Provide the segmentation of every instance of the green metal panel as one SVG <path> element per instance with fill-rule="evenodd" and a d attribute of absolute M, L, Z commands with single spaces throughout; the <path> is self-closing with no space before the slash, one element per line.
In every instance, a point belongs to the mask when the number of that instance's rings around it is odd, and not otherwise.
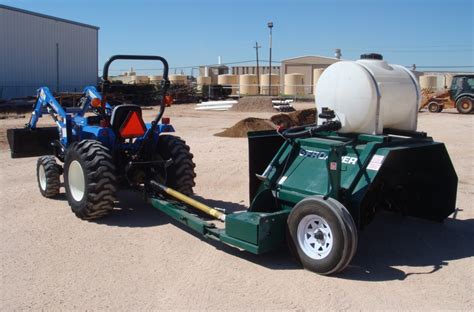
<path fill-rule="evenodd" d="M 227 215 L 226 220 L 225 236 L 221 234 L 221 240 L 226 241 L 238 247 L 257 253 L 264 253 L 276 248 L 285 241 L 286 220 L 290 211 L 278 211 L 280 212 L 270 213 L 244 212 Z M 248 249 L 248 244 L 256 245 L 256 248 L 252 251 Z M 228 241 L 232 239 L 232 243 Z"/>
<path fill-rule="evenodd" d="M 362 212 L 367 206 L 362 206 L 370 192 L 371 196 L 380 191 L 382 185 L 390 185 L 390 189 L 384 187 L 385 197 L 388 191 L 394 199 L 405 198 L 405 203 L 396 203 L 401 210 L 408 206 L 412 212 L 404 212 L 417 216 L 440 220 L 453 210 L 455 203 L 456 175 L 444 146 L 422 133 L 397 131 L 390 135 L 362 135 L 329 133 L 328 136 L 297 139 L 291 144 L 284 144 L 272 163 L 273 167 L 266 172 L 265 180 L 261 186 L 254 202 L 256 206 L 249 210 L 260 210 L 266 206 L 262 199 L 268 200 L 268 191 L 276 198 L 276 208 L 282 210 L 289 210 L 297 203 L 306 197 L 314 195 L 330 196 L 342 202 L 349 210 L 357 223 Z M 444 200 L 432 191 L 437 188 L 432 181 L 437 181 L 442 176 L 450 182 L 448 200 Z M 431 208 L 417 208 L 415 203 L 426 196 L 439 199 L 430 201 Z M 438 165 L 430 159 L 435 155 Z M 447 208 L 443 208 L 438 202 L 443 202 Z M 424 194 L 415 190 L 423 188 Z M 430 189 L 421 185 L 431 185 Z M 419 180 L 418 187 L 413 183 Z M 405 194 L 398 194 L 402 189 Z M 396 185 L 393 178 L 397 176 Z M 394 167 L 396 162 L 398 170 Z M 428 156 L 431 150 L 432 155 Z"/>
<path fill-rule="evenodd" d="M 227 235 L 223 232 L 220 236 L 220 240 L 225 243 L 245 250 L 254 254 L 260 254 L 259 250 L 259 246 L 240 240 Z"/>
<path fill-rule="evenodd" d="M 227 235 L 256 245 L 258 244 L 258 236 L 260 219 L 262 214 L 261 213 L 246 212 L 242 213 L 236 213 L 226 216 L 226 231 L 225 231 Z"/>

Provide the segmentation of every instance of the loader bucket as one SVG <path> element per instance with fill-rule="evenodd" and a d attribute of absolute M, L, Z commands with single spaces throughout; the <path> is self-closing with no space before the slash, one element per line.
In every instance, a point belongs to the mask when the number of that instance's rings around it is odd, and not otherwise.
<path fill-rule="evenodd" d="M 284 142 L 283 138 L 273 130 L 263 131 L 250 132 L 248 133 L 249 151 L 249 190 L 250 201 L 251 203 L 256 194 L 261 182 L 256 176 L 256 174 L 262 174 Z"/>
<path fill-rule="evenodd" d="M 25 128 L 21 129 L 7 129 L 7 137 L 11 152 L 11 158 L 17 158 L 30 157 L 54 154 L 54 149 L 51 143 L 59 138 L 58 129 L 57 127 L 42 127 L 44 128 L 29 129 Z"/>
<path fill-rule="evenodd" d="M 455 211 L 457 187 L 458 178 L 444 144 L 435 142 L 428 145 L 424 144 L 391 149 L 387 157 L 374 180 L 374 185 L 381 185 L 384 196 L 406 215 L 440 222 L 446 218 Z"/>

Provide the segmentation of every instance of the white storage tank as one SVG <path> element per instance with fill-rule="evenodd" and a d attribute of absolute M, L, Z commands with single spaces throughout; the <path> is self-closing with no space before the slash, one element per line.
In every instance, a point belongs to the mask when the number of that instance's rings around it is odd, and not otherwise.
<path fill-rule="evenodd" d="M 239 79 L 238 75 L 226 74 L 221 74 L 223 75 L 218 75 L 218 84 L 221 85 L 228 87 L 229 87 L 233 90 L 232 91 L 231 95 L 236 95 L 238 90 L 239 82 L 238 84 Z"/>
<path fill-rule="evenodd" d="M 341 121 L 342 125 L 340 132 L 379 134 L 383 133 L 384 128 L 415 131 L 417 127 L 417 116 L 420 99 L 420 88 L 414 75 L 403 66 L 390 64 L 384 61 L 380 54 L 366 54 L 361 56 L 361 60 L 355 61 L 342 61 L 331 65 L 322 74 L 317 85 L 316 104 L 319 109 L 327 107 L 335 111 L 337 118 Z M 318 123 L 325 121 L 318 118 Z"/>
<path fill-rule="evenodd" d="M 324 71 L 326 69 L 320 68 L 315 68 L 313 71 L 313 94 L 316 94 L 317 82 L 318 82 L 320 77 Z"/>
<path fill-rule="evenodd" d="M 430 89 L 434 91 L 438 88 L 438 76 L 434 75 L 423 75 L 419 77 L 420 88 L 423 89 Z"/>
<path fill-rule="evenodd" d="M 173 75 L 169 75 L 169 79 L 170 83 L 177 85 L 182 85 L 186 84 L 187 80 L 187 76 L 185 75 L 181 75 L 175 74 Z"/>
<path fill-rule="evenodd" d="M 211 77 L 205 76 L 198 76 L 197 79 L 197 90 L 201 91 L 203 90 L 203 86 L 210 86 L 211 84 Z"/>
<path fill-rule="evenodd" d="M 258 93 L 258 82 L 257 75 L 249 74 L 243 74 L 245 75 L 240 75 L 239 81 L 240 87 L 240 95 L 257 95 Z"/>
<path fill-rule="evenodd" d="M 198 76 L 197 79 L 197 85 L 210 85 L 211 83 L 211 77 L 205 76 Z"/>
<path fill-rule="evenodd" d="M 152 76 L 148 76 L 149 80 L 150 83 L 153 84 L 159 85 L 163 79 L 164 78 L 160 75 L 150 75 Z"/>
<path fill-rule="evenodd" d="M 132 84 L 145 84 L 149 83 L 149 79 L 148 76 L 141 76 L 133 75 L 128 77 L 130 77 L 130 79 L 129 83 Z"/>
<path fill-rule="evenodd" d="M 269 91 L 270 74 L 264 74 L 260 76 L 260 94 L 263 95 L 270 95 L 275 96 L 279 95 L 280 91 L 280 76 L 272 73 L 271 76 L 271 94 Z"/>
<path fill-rule="evenodd" d="M 453 79 L 453 75 L 451 74 L 445 74 L 444 77 L 444 83 L 443 87 L 446 87 L 444 88 L 450 89 Z"/>
<path fill-rule="evenodd" d="M 285 74 L 284 79 L 284 94 L 289 95 L 300 95 L 304 94 L 304 75 L 302 74 L 296 73 L 293 73 L 289 74 Z"/>

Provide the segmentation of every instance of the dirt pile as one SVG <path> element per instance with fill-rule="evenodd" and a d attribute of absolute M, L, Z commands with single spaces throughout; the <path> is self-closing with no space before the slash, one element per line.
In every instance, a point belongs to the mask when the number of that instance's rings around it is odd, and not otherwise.
<path fill-rule="evenodd" d="M 283 113 L 274 115 L 269 120 L 274 124 L 278 126 L 282 126 L 284 128 L 309 124 L 314 124 L 316 121 L 316 109 L 304 109 L 306 110 L 301 110 L 293 112 L 287 114 Z"/>
<path fill-rule="evenodd" d="M 274 115 L 269 119 L 271 120 L 249 117 L 251 118 L 246 118 L 238 122 L 233 126 L 219 133 L 215 134 L 216 136 L 225 137 L 247 137 L 247 132 L 252 131 L 257 131 L 270 130 L 274 129 L 278 126 L 282 126 L 284 128 L 288 128 L 296 126 L 315 123 L 316 119 L 316 109 L 306 109 L 286 114 L 284 113 Z"/>
<path fill-rule="evenodd" d="M 240 98 L 237 104 L 232 106 L 231 111 L 246 112 L 275 112 L 272 102 L 272 98 L 267 96 L 248 96 L 246 97 Z"/>
<path fill-rule="evenodd" d="M 291 119 L 295 121 L 296 125 L 314 124 L 317 120 L 316 115 L 316 109 L 303 109 L 305 110 L 301 110 L 289 113 L 288 115 Z"/>
<path fill-rule="evenodd" d="M 252 131 L 256 131 L 271 130 L 275 128 L 270 121 L 265 119 L 256 118 L 250 117 L 251 118 L 246 118 L 238 122 L 233 126 L 227 129 L 222 132 L 215 134 L 216 136 L 225 137 L 247 137 L 247 132 Z"/>

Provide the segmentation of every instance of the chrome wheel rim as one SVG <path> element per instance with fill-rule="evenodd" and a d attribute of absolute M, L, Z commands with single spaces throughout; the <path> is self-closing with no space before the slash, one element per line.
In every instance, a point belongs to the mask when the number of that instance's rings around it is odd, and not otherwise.
<path fill-rule="evenodd" d="M 76 159 L 70 163 L 68 171 L 68 181 L 70 192 L 74 200 L 78 201 L 82 201 L 85 191 L 85 179 L 83 170 L 81 165 Z"/>
<path fill-rule="evenodd" d="M 40 165 L 38 174 L 39 182 L 41 190 L 45 191 L 46 189 L 47 182 L 46 181 L 46 176 L 45 172 L 44 165 Z"/>
<path fill-rule="evenodd" d="M 333 244 L 333 233 L 327 221 L 323 218 L 317 215 L 307 215 L 299 222 L 297 231 L 298 243 L 302 251 L 309 257 L 313 259 L 320 260 L 326 258 L 332 250 Z"/>

